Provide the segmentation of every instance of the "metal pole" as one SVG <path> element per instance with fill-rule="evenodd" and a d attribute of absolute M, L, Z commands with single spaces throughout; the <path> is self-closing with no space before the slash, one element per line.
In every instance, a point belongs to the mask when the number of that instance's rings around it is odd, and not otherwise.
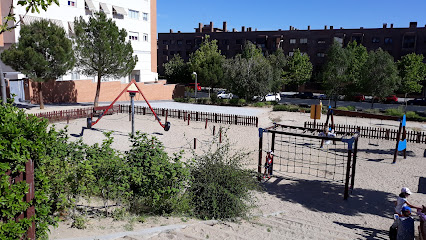
<path fill-rule="evenodd" d="M 134 99 L 135 93 L 130 92 L 132 93 L 130 93 L 131 101 L 131 113 L 132 111 L 131 118 L 132 132 L 132 136 L 134 136 L 134 131 L 135 133 L 134 128 Z"/>
<path fill-rule="evenodd" d="M 1 92 L 2 100 L 2 104 L 6 104 L 7 102 L 6 89 L 6 85 L 3 72 L 2 69 L 1 65 L 0 67 L 0 78 Z"/>
<path fill-rule="evenodd" d="M 193 72 L 193 75 L 195 75 L 195 93 L 194 96 L 196 100 L 197 98 L 197 92 L 198 88 L 197 79 L 197 73 L 195 72 Z"/>

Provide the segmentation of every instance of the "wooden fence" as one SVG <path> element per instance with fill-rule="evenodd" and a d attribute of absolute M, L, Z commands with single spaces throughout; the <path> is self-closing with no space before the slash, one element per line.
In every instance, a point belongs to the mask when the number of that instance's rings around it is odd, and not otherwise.
<path fill-rule="evenodd" d="M 397 140 L 398 129 L 395 129 L 378 128 L 350 125 L 335 124 L 334 126 L 336 132 L 360 132 L 360 137 L 372 139 Z M 426 143 L 426 133 L 417 131 L 407 131 L 406 136 L 407 142 Z M 304 123 L 305 128 L 320 130 L 323 130 L 325 123 L 317 123 L 314 127 L 314 123 L 309 121 Z M 328 125 L 331 127 L 331 124 Z"/>
<path fill-rule="evenodd" d="M 29 202 L 27 203 L 32 203 L 35 196 L 34 173 L 34 162 L 30 159 L 25 166 L 25 172 L 21 172 L 17 174 L 12 174 L 11 169 L 5 173 L 9 176 L 9 183 L 11 184 L 18 183 L 22 181 L 26 181 L 29 186 L 28 191 L 24 197 L 24 201 Z M 30 218 L 35 215 L 35 208 L 32 204 L 27 210 L 15 217 L 15 221 L 19 221 L 24 218 Z M 33 220 L 32 224 L 25 234 L 21 239 L 28 239 L 35 240 L 35 223 Z M 6 222 L 11 219 L 5 219 L 2 217 L 0 217 L 0 221 Z"/>
<path fill-rule="evenodd" d="M 191 121 L 198 121 L 205 122 L 205 121 L 217 123 L 231 124 L 249 126 L 254 126 L 258 127 L 258 117 L 250 116 L 245 116 L 229 114 L 214 113 L 193 111 L 176 109 L 157 108 L 153 108 L 157 115 L 165 117 L 166 115 L 169 117 L 181 119 L 187 119 L 188 115 Z M 148 107 L 140 106 L 135 106 L 135 114 L 146 115 L 153 115 L 153 114 Z M 131 113 L 131 105 L 119 105 L 119 113 Z"/>
<path fill-rule="evenodd" d="M 187 119 L 188 115 L 191 121 L 200 121 L 205 122 L 206 120 L 209 122 L 250 126 L 254 126 L 258 127 L 258 117 L 250 116 L 244 116 L 238 115 L 203 112 L 174 109 L 158 108 L 153 108 L 157 115 L 160 116 L 182 119 Z M 85 118 L 90 117 L 96 114 L 92 106 L 87 108 L 73 109 L 41 113 L 35 114 L 35 116 L 40 117 L 47 118 L 50 122 L 65 121 L 69 122 L 70 119 Z M 110 109 L 108 113 L 112 113 L 116 112 L 121 113 L 131 113 L 131 109 L 130 105 L 114 105 L 112 109 Z M 144 115 L 153 115 L 153 114 L 148 107 L 140 106 L 135 106 L 135 114 Z"/>

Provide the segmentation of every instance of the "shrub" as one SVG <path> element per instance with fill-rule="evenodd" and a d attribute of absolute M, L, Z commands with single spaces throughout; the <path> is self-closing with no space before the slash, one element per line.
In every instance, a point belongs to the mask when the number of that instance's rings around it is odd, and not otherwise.
<path fill-rule="evenodd" d="M 182 208 L 181 204 L 187 201 L 180 201 L 182 197 L 182 193 L 188 182 L 189 176 L 189 171 L 185 164 L 181 161 L 181 154 L 175 154 L 172 158 L 167 155 L 161 142 L 156 137 L 150 137 L 144 133 L 137 132 L 134 136 L 130 138 L 132 145 L 130 150 L 126 152 L 127 158 L 127 162 L 129 165 L 130 188 L 133 194 L 132 203 L 133 207 L 140 211 L 149 211 L 157 213 L 170 213 L 177 209 Z"/>
<path fill-rule="evenodd" d="M 213 93 L 210 95 L 210 99 L 213 104 L 216 104 L 218 102 L 219 98 L 218 99 L 217 94 Z"/>
<path fill-rule="evenodd" d="M 349 110 L 347 111 L 356 111 L 356 107 L 354 106 L 349 106 L 351 105 L 345 107 Z"/>
<path fill-rule="evenodd" d="M 265 103 L 263 102 L 257 102 L 252 105 L 255 107 L 264 107 L 265 105 Z"/>
<path fill-rule="evenodd" d="M 350 110 L 348 108 L 343 106 L 340 106 L 335 109 L 339 110 L 348 111 Z"/>
<path fill-rule="evenodd" d="M 241 106 L 245 106 L 246 104 L 246 100 L 244 99 L 238 99 L 238 104 Z"/>
<path fill-rule="evenodd" d="M 299 111 L 299 106 L 295 105 L 276 105 L 273 107 L 273 111 L 284 111 L 295 112 Z"/>
<path fill-rule="evenodd" d="M 404 115 L 404 111 L 402 107 L 398 107 L 400 108 L 394 108 L 386 109 L 385 115 L 386 113 L 386 115 L 395 116 L 402 117 Z"/>
<path fill-rule="evenodd" d="M 229 105 L 230 100 L 228 99 L 221 99 L 221 105 Z"/>
<path fill-rule="evenodd" d="M 255 175 L 257 174 L 243 168 L 243 161 L 248 155 L 242 153 L 230 154 L 229 144 L 217 145 L 217 150 L 213 152 L 211 150 L 202 156 L 196 156 L 194 161 L 190 167 L 191 168 L 192 182 L 188 190 L 191 197 L 191 203 L 195 216 L 204 219 L 227 219 L 245 216 L 253 201 L 250 191 L 260 189 Z"/>
<path fill-rule="evenodd" d="M 51 208 L 51 203 L 49 199 L 50 189 L 50 184 L 45 170 L 47 146 L 56 144 L 55 130 L 48 130 L 48 122 L 32 115 L 27 115 L 25 112 L 10 104 L 0 105 L 0 182 L 0 203 L 1 207 L 0 236 L 4 239 L 19 239 L 28 228 L 34 218 L 36 225 L 36 235 L 41 239 L 47 238 L 48 226 L 56 223 L 55 219 L 49 215 Z M 29 204 L 24 201 L 24 193 L 28 190 L 28 186 L 24 181 L 20 183 L 11 185 L 8 176 L 4 173 L 9 170 L 14 174 L 24 171 L 26 162 L 31 158 L 34 162 L 35 168 L 35 198 L 34 202 L 36 216 L 30 220 L 26 219 L 16 222 L 13 218 L 27 208 Z"/>
<path fill-rule="evenodd" d="M 237 106 L 239 105 L 239 100 L 241 99 L 230 99 L 229 101 L 230 105 Z"/>

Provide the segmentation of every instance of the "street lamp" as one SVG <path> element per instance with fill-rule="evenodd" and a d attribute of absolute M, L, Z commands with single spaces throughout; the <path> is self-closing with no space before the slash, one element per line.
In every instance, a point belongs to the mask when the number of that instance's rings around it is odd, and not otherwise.
<path fill-rule="evenodd" d="M 195 98 L 196 100 L 197 98 L 197 92 L 198 88 L 197 79 L 197 73 L 195 72 L 193 72 L 193 75 L 195 75 L 195 96 L 194 94 Z"/>

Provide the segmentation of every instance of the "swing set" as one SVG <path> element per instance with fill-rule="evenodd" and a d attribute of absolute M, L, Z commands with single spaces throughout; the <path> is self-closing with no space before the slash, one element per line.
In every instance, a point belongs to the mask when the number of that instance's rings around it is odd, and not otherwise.
<path fill-rule="evenodd" d="M 139 87 L 136 83 L 137 82 L 133 79 L 122 91 L 117 97 L 109 106 L 105 108 L 96 121 L 94 123 L 92 117 L 88 118 L 87 119 L 87 128 L 90 129 L 101 120 L 103 116 L 106 115 L 120 97 L 127 91 L 134 94 L 138 92 L 140 93 L 149 107 L 152 113 L 154 114 L 155 118 L 161 126 L 165 131 L 169 131 L 170 127 L 170 122 L 166 122 L 163 124 L 158 116 L 155 112 Z M 135 90 L 134 86 L 135 87 L 137 88 Z"/>
<path fill-rule="evenodd" d="M 398 152 L 403 152 L 404 159 L 406 159 L 406 149 L 407 145 L 406 132 L 406 116 L 400 117 L 375 114 L 342 110 L 332 109 L 330 105 L 327 114 L 327 118 L 323 130 L 324 132 L 335 131 L 334 114 L 350 117 L 354 117 L 369 118 L 371 124 L 371 119 L 387 120 L 398 121 L 400 122 L 399 127 L 397 134 L 396 141 L 396 145 L 394 153 L 393 164 L 396 163 L 397 155 L 398 157 Z M 357 127 L 358 134 L 359 132 L 361 138 L 360 127 Z M 378 144 L 374 145 L 378 147 Z M 329 120 L 331 122 L 329 125 Z"/>

